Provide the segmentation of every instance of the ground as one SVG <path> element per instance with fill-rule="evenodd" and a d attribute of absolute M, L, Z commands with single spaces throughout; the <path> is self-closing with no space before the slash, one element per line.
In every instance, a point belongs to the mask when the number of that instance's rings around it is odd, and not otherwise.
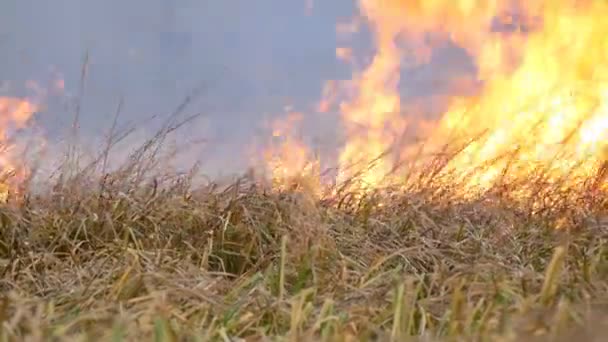
<path fill-rule="evenodd" d="M 206 187 L 193 192 L 182 180 L 171 180 L 165 188 L 155 183 L 127 184 L 127 177 L 115 181 L 65 186 L 43 195 L 27 196 L 21 203 L 0 207 L 0 249 L 3 297 L 0 306 L 1 335 L 3 340 L 56 341 L 110 340 L 205 341 L 259 341 L 272 340 L 303 341 L 406 340 L 409 335 L 425 341 L 462 340 L 508 341 L 562 339 L 597 340 L 608 331 L 608 223 L 602 221 L 600 210 L 589 210 L 579 219 L 562 220 L 549 215 L 533 214 L 496 201 L 483 200 L 455 203 L 435 193 L 397 191 L 363 196 L 336 194 L 320 199 L 295 191 L 272 190 L 241 181 L 227 188 Z"/>

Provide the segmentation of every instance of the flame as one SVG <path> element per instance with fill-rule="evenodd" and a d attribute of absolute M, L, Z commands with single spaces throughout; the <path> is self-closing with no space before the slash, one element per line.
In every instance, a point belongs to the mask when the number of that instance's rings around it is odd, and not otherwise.
<path fill-rule="evenodd" d="M 549 182 L 568 177 L 574 187 L 574 180 L 591 178 L 608 158 L 608 33 L 608 2 L 601 1 L 554 0 L 550 1 L 398 0 L 359 0 L 359 10 L 373 32 L 376 53 L 365 70 L 354 75 L 354 97 L 339 104 L 348 139 L 340 157 L 341 165 L 357 162 L 369 163 L 398 142 L 398 136 L 408 125 L 400 110 L 399 74 L 402 67 L 427 62 L 435 44 L 450 40 L 467 51 L 477 64 L 477 78 L 484 86 L 476 96 L 450 99 L 451 104 L 428 137 L 431 145 L 437 147 L 468 141 L 466 148 L 452 156 L 442 172 L 472 188 L 488 189 L 499 181 L 522 179 L 541 169 Z M 390 155 L 381 159 L 364 172 L 363 179 L 370 187 L 379 185 L 395 164 Z"/>
<path fill-rule="evenodd" d="M 303 114 L 298 112 L 289 111 L 291 108 L 286 108 L 288 114 L 286 119 L 277 119 L 272 124 L 272 135 L 274 139 L 274 144 L 264 151 L 264 157 L 271 175 L 274 188 L 281 189 L 286 189 L 295 185 L 302 187 L 304 191 L 312 195 L 316 194 L 320 191 L 319 176 L 319 164 L 311 155 L 309 148 L 302 140 L 297 137 L 296 127 L 303 119 Z"/>
<path fill-rule="evenodd" d="M 25 128 L 29 124 L 34 113 L 38 110 L 38 106 L 29 100 L 10 97 L 0 97 L 0 202 L 6 202 L 8 199 L 9 192 L 18 192 L 18 186 L 29 176 L 29 171 L 23 161 L 16 144 L 10 136 L 11 130 Z"/>

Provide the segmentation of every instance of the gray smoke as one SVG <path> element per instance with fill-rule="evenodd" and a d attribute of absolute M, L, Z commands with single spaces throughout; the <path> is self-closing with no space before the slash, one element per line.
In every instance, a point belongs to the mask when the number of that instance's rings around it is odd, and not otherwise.
<path fill-rule="evenodd" d="M 79 79 L 85 54 L 90 55 L 85 94 L 82 98 L 81 131 L 89 144 L 96 144 L 110 127 L 117 104 L 122 97 L 125 103 L 119 124 L 142 123 L 155 114 L 166 117 L 196 87 L 203 86 L 202 95 L 190 104 L 186 114 L 205 113 L 201 119 L 189 125 L 180 138 L 206 139 L 198 150 L 192 149 L 184 160 L 202 158 L 209 173 L 240 171 L 246 164 L 246 148 L 264 133 L 262 123 L 284 114 L 283 107 L 289 105 L 302 112 L 312 112 L 319 100 L 324 82 L 331 79 L 350 79 L 350 68 L 335 59 L 336 38 L 335 27 L 337 21 L 354 15 L 353 2 L 347 0 L 316 2 L 312 14 L 307 14 L 307 1 L 263 0 L 253 1 L 201 0 L 4 0 L 0 6 L 0 81 L 6 81 L 0 95 L 24 95 L 26 81 L 32 80 L 48 88 L 59 75 L 66 81 L 63 95 L 50 95 L 45 98 L 47 107 L 36 119 L 53 142 L 69 131 L 79 90 Z M 440 90 L 435 79 L 447 70 L 428 67 L 403 74 L 404 93 L 413 96 L 431 95 Z M 336 130 L 337 117 L 310 116 L 309 135 L 330 134 Z M 454 70 L 460 73 L 469 61 L 464 58 L 448 58 Z M 132 144 L 142 139 L 155 128 L 153 124 L 135 135 Z M 366 36 L 357 45 L 366 46 Z M 452 54 L 448 48 L 442 55 Z"/>

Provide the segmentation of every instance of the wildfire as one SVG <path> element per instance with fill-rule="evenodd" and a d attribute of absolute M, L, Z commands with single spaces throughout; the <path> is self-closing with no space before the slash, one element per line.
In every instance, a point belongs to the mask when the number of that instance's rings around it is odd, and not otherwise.
<path fill-rule="evenodd" d="M 382 1 L 360 0 L 359 7 L 375 36 L 376 52 L 370 65 L 361 73 L 355 75 L 357 93 L 353 100 L 342 103 L 341 111 L 350 137 L 341 156 L 342 164 L 359 159 L 369 161 L 395 144 L 396 135 L 407 123 L 399 111 L 400 99 L 398 91 L 399 71 L 406 63 L 425 63 L 434 44 L 450 40 L 466 50 L 477 64 L 477 79 L 483 86 L 477 95 L 465 98 L 452 98 L 450 107 L 428 137 L 428 144 L 437 149 L 452 145 L 454 151 L 465 141 L 467 145 L 453 154 L 440 173 L 453 181 L 460 181 L 468 188 L 487 189 L 500 182 L 520 180 L 542 171 L 546 182 L 561 180 L 565 186 L 578 186 L 580 181 L 594 177 L 608 158 L 608 27 L 608 3 L 600 1 L 581 1 L 559 0 L 552 1 L 392 0 Z M 387 156 L 367 172 L 365 179 L 373 185 L 378 183 L 394 162 Z"/>
<path fill-rule="evenodd" d="M 324 112 L 337 102 L 347 140 L 339 156 L 340 172 L 338 178 L 347 179 L 356 173 L 367 188 L 401 181 L 398 174 L 387 178 L 401 160 L 410 158 L 418 147 L 431 159 L 441 152 L 448 156 L 434 175 L 443 182 L 461 186 L 464 194 L 485 191 L 499 184 L 532 184 L 533 179 L 571 189 L 583 186 L 602 178 L 608 168 L 608 38 L 608 1 L 541 0 L 358 0 L 359 16 L 347 30 L 338 24 L 338 33 L 351 33 L 365 22 L 373 35 L 374 55 L 364 69 L 354 71 L 352 79 L 343 88 L 335 81 L 327 83 L 319 109 Z M 408 80 L 399 78 L 402 68 L 427 63 L 436 46 L 450 42 L 465 50 L 477 66 L 473 81 L 480 86 L 474 95 L 448 97 L 448 110 L 425 131 L 425 145 L 403 144 L 401 137 L 415 119 L 404 111 L 399 84 Z M 308 149 L 301 142 L 288 141 L 283 147 L 282 174 L 289 174 L 310 164 Z M 341 44 L 336 50 L 336 57 L 356 67 L 354 50 Z M 353 171 L 348 166 L 353 164 L 362 165 Z M 464 84 L 460 78 L 449 84 Z M 521 195 L 530 196 L 533 190 L 529 189 Z M 347 97 L 338 94 L 346 90 Z"/>
<path fill-rule="evenodd" d="M 541 169 L 547 182 L 567 177 L 566 186 L 575 186 L 576 181 L 594 176 L 598 169 L 607 160 L 608 133 L 608 42 L 605 38 L 608 33 L 608 25 L 603 19 L 608 12 L 606 2 L 548 1 L 544 3 L 532 1 L 533 6 L 521 8 L 527 18 L 542 18 L 542 26 L 524 34 L 519 31 L 511 33 L 512 39 L 504 39 L 505 33 L 491 32 L 485 40 L 470 44 L 469 50 L 478 60 L 480 78 L 485 84 L 479 95 L 466 101 L 454 101 L 450 109 L 444 116 L 430 141 L 440 141 L 442 137 L 468 139 L 485 132 L 481 139 L 472 142 L 449 162 L 444 171 L 462 176 L 467 175 L 466 185 L 487 189 L 500 179 L 509 181 L 524 178 Z M 489 24 L 494 17 L 488 17 L 485 23 Z M 476 30 L 484 30 L 483 25 Z"/>
<path fill-rule="evenodd" d="M 276 120 L 272 123 L 272 130 L 273 142 L 270 148 L 265 151 L 265 159 L 275 188 L 284 189 L 296 185 L 304 188 L 309 194 L 317 194 L 319 190 L 319 164 L 311 155 L 308 146 L 300 139 L 298 139 L 296 132 L 296 125 L 302 121 L 303 117 L 301 113 L 290 111 L 287 107 L 288 115 L 285 120 L 280 119 Z"/>
<path fill-rule="evenodd" d="M 22 181 L 26 179 L 29 171 L 23 163 L 23 158 L 19 155 L 19 151 L 15 143 L 10 135 L 11 130 L 25 128 L 31 120 L 33 114 L 38 110 L 38 106 L 28 100 L 10 97 L 0 97 L 0 202 L 5 202 L 8 200 L 9 192 L 18 192 L 18 187 Z"/>

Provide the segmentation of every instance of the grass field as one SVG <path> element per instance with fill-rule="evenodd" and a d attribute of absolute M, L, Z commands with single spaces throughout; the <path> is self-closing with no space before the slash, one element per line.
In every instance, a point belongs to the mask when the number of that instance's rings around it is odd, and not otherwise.
<path fill-rule="evenodd" d="M 197 44 L 211 50 L 211 59 L 188 71 L 192 76 L 209 68 L 228 72 L 219 81 L 229 113 L 264 111 L 281 102 L 302 102 L 315 82 L 312 69 L 329 70 L 319 100 L 299 108 L 329 118 L 334 111 L 339 128 L 327 134 L 340 149 L 329 153 L 340 169 L 334 185 L 321 186 L 313 158 L 325 159 L 320 140 L 307 144 L 297 139 L 308 122 L 292 105 L 284 108 L 287 119 L 265 124 L 270 144 L 277 143 L 286 175 L 278 186 L 254 173 L 219 184 L 194 181 L 199 171 L 176 175 L 164 164 L 167 137 L 184 126 L 201 133 L 184 110 L 193 98 L 211 89 L 207 82 L 176 108 L 159 132 L 116 167 L 109 155 L 116 146 L 135 129 L 116 129 L 123 102 L 119 101 L 108 141 L 97 158 L 84 162 L 77 148 L 92 139 L 72 139 L 58 172 L 49 175 L 33 166 L 12 171 L 18 188 L 3 176 L 5 169 L 26 161 L 4 125 L 30 129 L 39 109 L 24 99 L 0 98 L 0 341 L 608 341 L 608 117 L 608 1 L 487 1 L 358 1 L 351 16 L 338 6 L 327 12 L 335 17 L 335 58 L 353 70 L 349 78 L 338 64 L 316 65 L 328 55 L 324 44 L 268 45 L 280 38 L 298 42 L 321 32 L 328 17 L 307 22 L 291 35 L 287 29 L 305 22 L 297 16 L 275 22 L 282 31 L 274 38 L 266 24 L 255 32 L 256 22 L 220 27 L 210 46 L 204 33 Z M 122 55 L 120 46 L 95 41 L 104 80 L 119 80 L 108 95 L 128 90 L 128 78 L 156 72 L 136 67 L 131 48 L 144 49 L 149 31 L 130 40 L 127 70 L 103 60 L 104 56 Z M 75 113 L 72 138 L 77 138 L 89 61 L 87 52 L 75 96 L 65 90 L 63 80 L 55 90 Z M 216 117 L 236 126 L 220 128 L 216 142 L 237 141 L 254 122 L 218 112 Z M 304 49 L 285 55 L 296 63 L 287 65 L 275 55 L 298 45 Z M 273 151 L 253 162 L 271 168 Z M 205 21 L 204 13 L 184 16 L 185 23 Z M 252 138 L 247 148 L 254 155 L 274 146 L 254 146 Z M 33 75 L 45 59 L 22 65 Z M 234 46 L 251 47 L 255 64 L 246 65 L 249 53 Z M 240 20 L 242 8 L 219 13 Z M 65 66 L 54 51 L 47 63 Z M 34 49 L 26 49 L 16 60 L 27 59 Z M 347 170 L 361 158 L 363 168 Z M 260 44 L 246 41 L 265 34 Z M 239 63 L 234 71 L 219 64 Z M 155 125 L 161 116 L 153 115 L 147 122 Z M 174 150 L 184 149 L 176 137 Z M 359 188 L 365 180 L 373 186 Z"/>
<path fill-rule="evenodd" d="M 600 340 L 608 330 L 608 222 L 602 222 L 603 201 L 578 205 L 569 215 L 537 215 L 499 201 L 481 200 L 456 203 L 438 192 L 387 192 L 358 197 L 338 193 L 318 200 L 295 189 L 288 191 L 270 190 L 245 178 L 228 187 L 207 186 L 192 192 L 187 176 L 154 182 L 137 177 L 133 167 L 122 169 L 94 183 L 77 176 L 57 184 L 51 192 L 25 197 L 22 203 L 0 207 L 0 251 L 3 295 L 0 304 L 0 336 L 3 341 L 69 340 L 246 341 L 284 340 L 289 341 L 403 341 L 411 336 L 424 341 L 461 340 L 510 341 L 525 340 Z"/>
<path fill-rule="evenodd" d="M 163 174 L 162 147 L 166 137 L 192 118 L 180 121 L 172 117 L 156 136 L 134 151 L 124 165 L 107 172 L 108 153 L 116 140 L 110 139 L 106 149 L 89 163 L 83 165 L 76 150 L 69 149 L 66 161 L 42 191 L 22 191 L 0 207 L 0 266 L 2 295 L 0 301 L 0 340 L 5 341 L 143 341 L 389 341 L 418 340 L 541 341 L 600 340 L 608 330 L 608 224 L 606 196 L 594 190 L 603 173 L 583 192 L 538 183 L 539 176 L 465 201 L 446 181 L 435 181 L 433 169 L 425 169 L 420 179 L 408 177 L 408 189 L 379 188 L 361 193 L 341 185 L 324 195 L 312 194 L 308 177 L 293 179 L 281 187 L 270 186 L 252 174 L 225 184 L 193 185 L 194 172 L 180 175 Z M 529 201 L 514 200 L 513 195 L 525 185 L 534 190 Z"/>

